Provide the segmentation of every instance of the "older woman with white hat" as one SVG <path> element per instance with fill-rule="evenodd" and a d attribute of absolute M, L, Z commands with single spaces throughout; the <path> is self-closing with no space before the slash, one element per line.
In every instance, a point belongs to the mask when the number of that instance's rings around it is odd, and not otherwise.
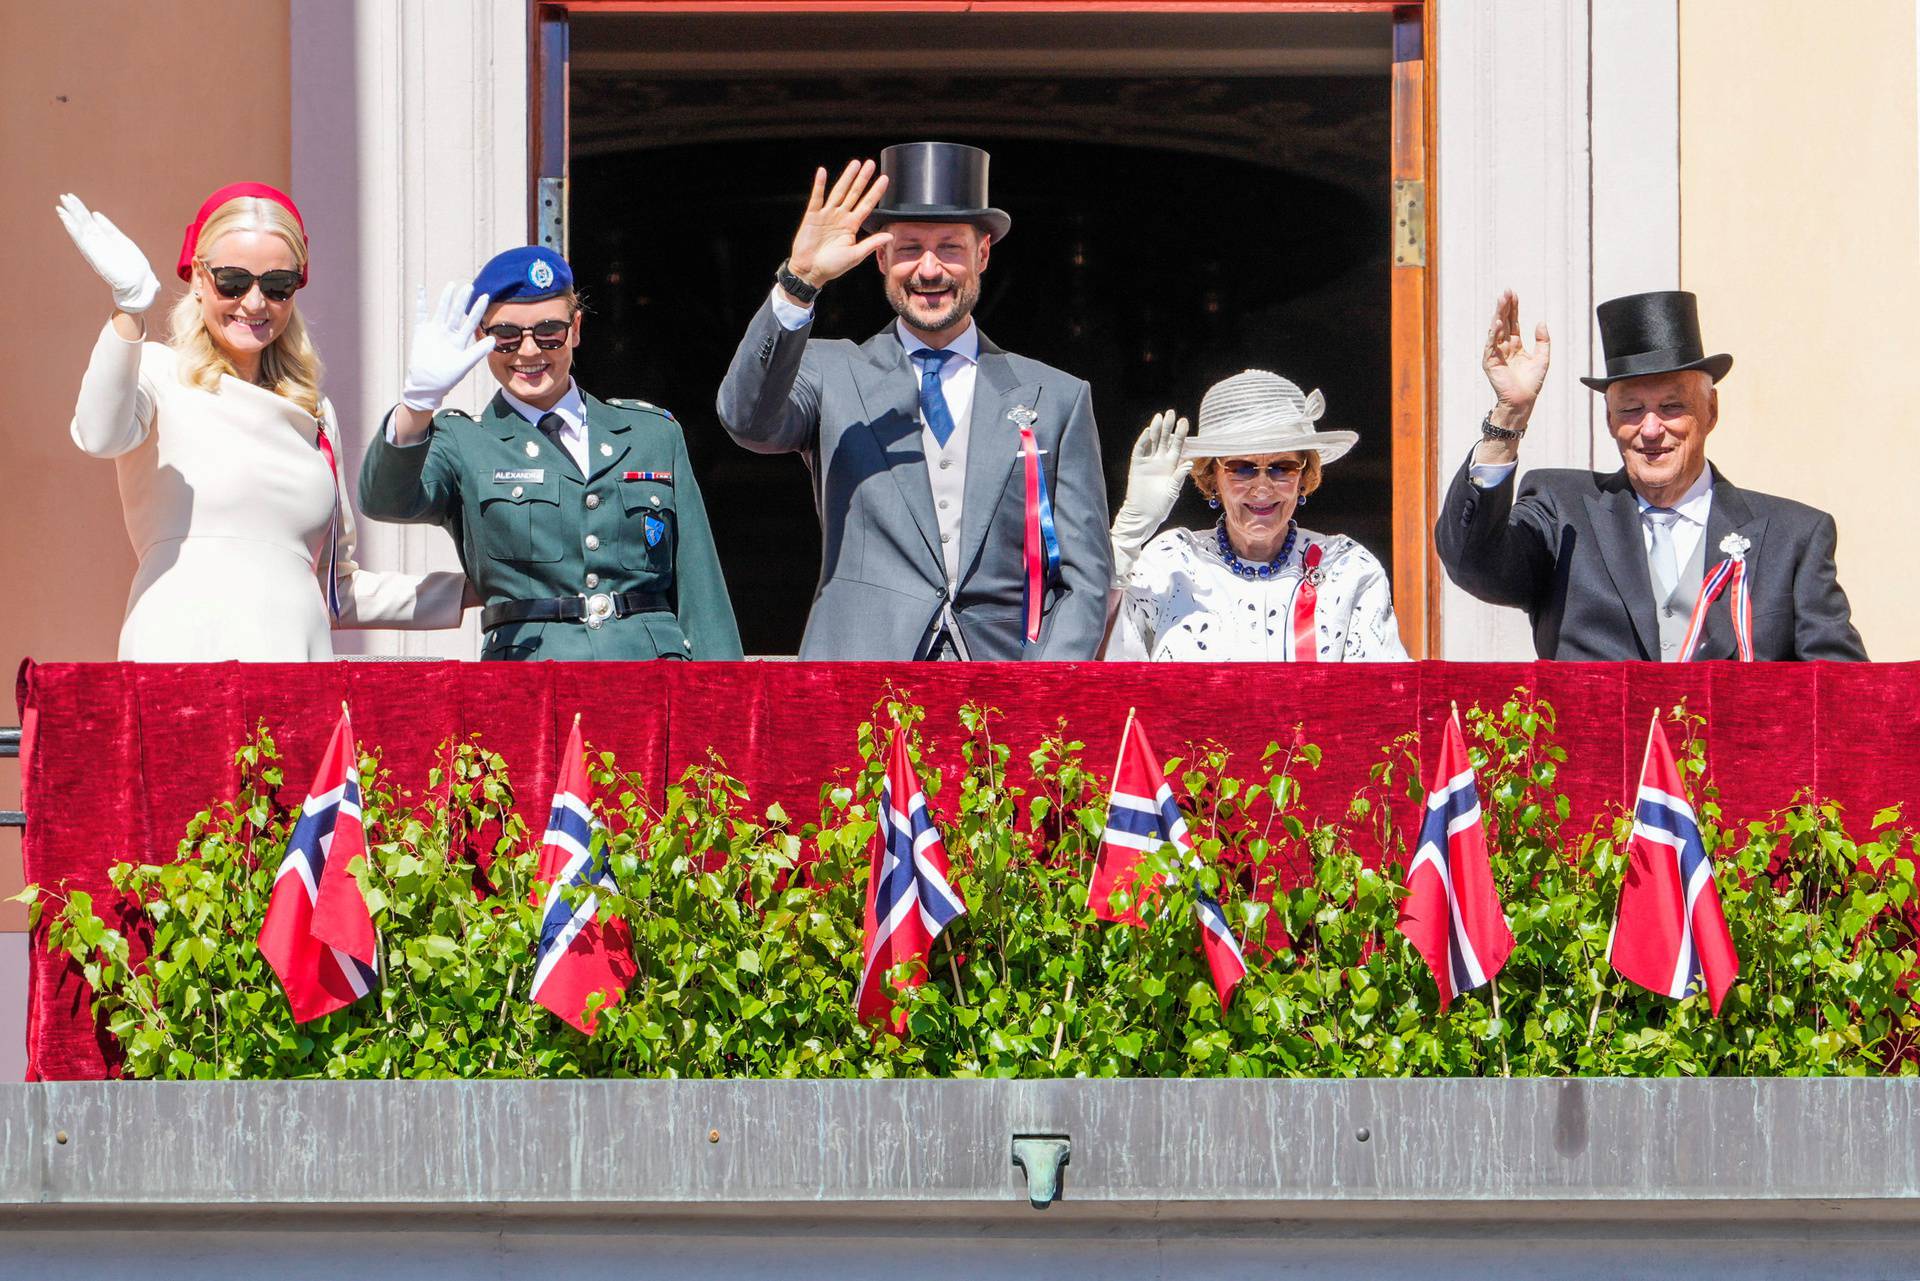
<path fill-rule="evenodd" d="M 1126 499 L 1111 531 L 1117 611 L 1103 656 L 1110 660 L 1259 661 L 1405 661 L 1384 567 L 1352 538 L 1301 529 L 1294 516 L 1320 484 L 1322 468 L 1346 454 L 1359 439 L 1353 431 L 1317 431 L 1325 400 L 1272 373 L 1250 369 L 1214 385 L 1203 399 L 1196 433 L 1170 411 L 1156 416 L 1134 447 Z M 1171 529 L 1147 541 L 1172 509 L 1187 474 L 1222 517 L 1210 530 Z"/>

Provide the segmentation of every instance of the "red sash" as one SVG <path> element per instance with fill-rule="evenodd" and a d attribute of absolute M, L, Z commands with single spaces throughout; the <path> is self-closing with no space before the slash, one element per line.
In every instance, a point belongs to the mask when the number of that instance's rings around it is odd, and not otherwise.
<path fill-rule="evenodd" d="M 1303 558 L 1304 572 L 1301 584 L 1294 598 L 1292 626 L 1293 640 L 1293 660 L 1298 661 L 1318 661 L 1316 627 L 1317 589 L 1321 579 L 1319 567 L 1323 549 L 1322 544 L 1314 543 L 1307 548 Z"/>

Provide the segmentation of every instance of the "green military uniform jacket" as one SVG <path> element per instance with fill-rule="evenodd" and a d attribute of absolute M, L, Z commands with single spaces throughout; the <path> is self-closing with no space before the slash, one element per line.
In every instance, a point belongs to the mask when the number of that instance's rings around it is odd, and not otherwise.
<path fill-rule="evenodd" d="M 394 447 L 379 429 L 365 456 L 359 479 L 359 501 L 366 516 L 399 522 L 440 524 L 452 534 L 468 578 L 487 603 L 635 591 L 665 595 L 671 610 L 605 618 L 596 628 L 579 621 L 509 623 L 486 634 L 482 659 L 633 660 L 657 658 L 740 659 L 743 651 L 713 538 L 679 424 L 665 411 L 639 401 L 601 401 L 586 394 L 589 474 L 583 477 L 568 452 L 496 395 L 478 420 L 453 409 L 436 414 L 424 443 Z"/>

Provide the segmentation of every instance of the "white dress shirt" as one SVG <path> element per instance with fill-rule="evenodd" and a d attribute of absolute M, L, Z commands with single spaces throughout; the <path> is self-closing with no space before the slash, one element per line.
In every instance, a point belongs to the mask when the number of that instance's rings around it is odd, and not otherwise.
<path fill-rule="evenodd" d="M 1711 468 L 1703 467 L 1700 475 L 1671 509 L 1677 515 L 1670 528 L 1676 564 L 1683 567 L 1688 564 L 1700 541 L 1705 535 L 1711 504 L 1713 478 Z M 1654 505 L 1636 493 L 1637 508 L 1642 516 L 1641 525 L 1643 548 L 1652 554 L 1652 528 L 1644 516 Z"/>
<path fill-rule="evenodd" d="M 542 418 L 550 413 L 559 415 L 565 426 L 553 436 L 573 460 L 583 478 L 590 474 L 588 428 L 584 400 L 576 382 L 570 379 L 568 387 L 560 400 L 549 410 L 540 410 L 502 388 L 501 395 L 511 408 L 537 428 Z"/>

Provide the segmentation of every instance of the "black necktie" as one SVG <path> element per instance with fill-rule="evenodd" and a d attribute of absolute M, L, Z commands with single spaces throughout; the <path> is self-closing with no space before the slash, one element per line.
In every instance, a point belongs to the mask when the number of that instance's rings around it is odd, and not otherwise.
<path fill-rule="evenodd" d="M 557 444 L 560 444 L 567 426 L 566 420 L 556 412 L 548 412 L 538 420 L 537 427 Z"/>

